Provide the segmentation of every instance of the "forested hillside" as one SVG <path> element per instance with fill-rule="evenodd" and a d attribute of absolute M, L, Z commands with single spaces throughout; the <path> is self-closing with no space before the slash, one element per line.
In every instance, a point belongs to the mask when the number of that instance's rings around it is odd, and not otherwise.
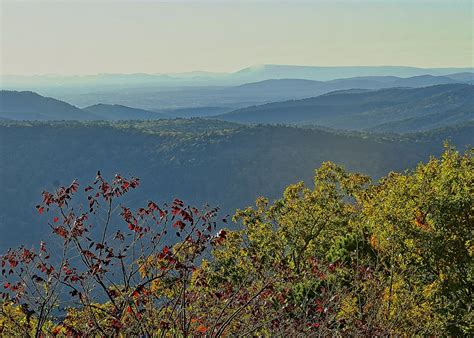
<path fill-rule="evenodd" d="M 407 132 L 420 131 L 474 120 L 474 86 L 463 84 L 451 84 L 412 89 L 408 88 L 392 88 L 373 91 L 363 90 L 338 91 L 308 99 L 271 103 L 259 106 L 249 107 L 224 114 L 216 117 L 223 120 L 242 123 L 285 123 L 302 125 L 311 124 L 339 129 L 356 130 L 377 130 L 381 126 L 381 131 L 390 132 Z"/>
<path fill-rule="evenodd" d="M 49 97 L 45 97 L 30 91 L 12 91 L 0 90 L 0 117 L 15 120 L 97 120 L 102 118 L 90 112 L 84 111 L 74 106 L 62 101 Z"/>
<path fill-rule="evenodd" d="M 4 122 L 0 125 L 0 152 L 2 165 L 0 179 L 2 190 L 0 197 L 0 226 L 2 231 L 8 231 L 10 236 L 0 236 L 0 248 L 24 241 L 29 242 L 40 237 L 43 232 L 35 226 L 34 209 L 41 191 L 66 183 L 74 177 L 87 182 L 98 170 L 109 176 L 118 173 L 140 177 L 144 184 L 139 194 L 130 194 L 132 205 L 149 198 L 161 201 L 179 197 L 199 206 L 208 203 L 222 208 L 223 213 L 232 213 L 236 208 L 245 206 L 260 195 L 276 198 L 287 185 L 301 180 L 310 181 L 314 170 L 324 161 L 333 161 L 352 171 L 363 172 L 375 178 L 382 176 L 393 170 L 401 171 L 413 167 L 416 163 L 442 151 L 443 141 L 448 140 L 461 149 L 474 142 L 474 124 L 470 124 L 412 136 L 396 137 L 372 136 L 368 134 L 345 134 L 321 130 L 281 126 L 244 126 L 226 122 L 196 119 L 107 123 L 54 122 L 50 123 Z"/>
<path fill-rule="evenodd" d="M 49 97 L 45 97 L 33 92 L 27 91 L 10 91 L 2 90 L 0 93 L 0 119 L 19 120 L 45 121 L 52 120 L 60 121 L 69 120 L 81 121 L 100 120 L 148 120 L 168 118 L 170 117 L 161 113 L 114 104 L 97 104 L 81 109 L 68 103 Z"/>

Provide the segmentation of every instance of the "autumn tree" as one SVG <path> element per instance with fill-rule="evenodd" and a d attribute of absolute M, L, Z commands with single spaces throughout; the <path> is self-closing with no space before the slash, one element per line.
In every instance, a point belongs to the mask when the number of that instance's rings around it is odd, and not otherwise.
<path fill-rule="evenodd" d="M 125 334 L 150 336 L 154 332 L 180 332 L 185 335 L 192 333 L 199 324 L 192 322 L 186 311 L 188 300 L 188 285 L 199 258 L 209 244 L 217 224 L 215 220 L 217 209 L 206 208 L 201 210 L 186 205 L 176 198 L 171 204 L 160 205 L 150 200 L 144 207 L 134 210 L 120 203 L 120 199 L 131 190 L 139 187 L 139 178 L 127 179 L 117 174 L 111 182 L 106 181 L 99 172 L 95 181 L 83 189 L 83 194 L 79 194 L 79 183 L 75 181 L 67 187 L 61 187 L 54 192 L 43 192 L 42 203 L 37 206 L 37 211 L 46 221 L 58 241 L 51 243 L 41 242 L 37 248 L 21 248 L 9 250 L 1 259 L 3 283 L 2 328 L 4 334 L 41 335 L 48 334 L 101 335 Z M 85 203 L 76 203 L 76 198 L 85 197 Z"/>

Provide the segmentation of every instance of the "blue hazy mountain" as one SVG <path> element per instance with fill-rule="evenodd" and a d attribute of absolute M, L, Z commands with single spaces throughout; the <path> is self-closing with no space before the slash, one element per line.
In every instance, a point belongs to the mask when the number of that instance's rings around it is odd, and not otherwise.
<path fill-rule="evenodd" d="M 68 103 L 49 97 L 45 97 L 30 91 L 6 91 L 2 90 L 0 93 L 0 117 L 13 120 L 95 120 L 100 118 L 98 116 L 90 112 L 82 110 Z"/>
<path fill-rule="evenodd" d="M 143 87 L 213 86 L 229 86 L 272 79 L 302 79 L 324 81 L 345 78 L 367 76 L 385 76 L 408 77 L 426 75 L 443 76 L 455 73 L 473 72 L 474 68 L 423 68 L 400 66 L 362 66 L 328 67 L 284 65 L 261 65 L 245 68 L 237 72 L 227 73 L 194 72 L 179 74 L 145 74 L 141 73 L 131 74 L 103 74 L 76 76 L 44 75 L 28 76 L 7 75 L 1 76 L 2 89 L 46 88 L 50 87 L 67 91 L 69 87 L 86 92 L 91 89 Z"/>
<path fill-rule="evenodd" d="M 424 87 L 442 84 L 464 83 L 464 80 L 458 80 L 445 76 L 422 75 L 406 78 L 402 78 L 394 76 L 369 76 L 339 79 L 328 81 L 321 81 L 298 79 L 274 79 L 240 85 L 222 90 L 225 95 L 231 95 L 245 97 L 255 97 L 276 98 L 280 97 L 295 98 L 301 98 L 314 96 L 340 90 L 355 89 L 377 89 L 397 87 Z"/>
<path fill-rule="evenodd" d="M 393 76 L 365 76 L 324 81 L 308 80 L 295 78 L 273 79 L 254 82 L 250 82 L 235 86 L 200 86 L 198 81 L 194 86 L 176 87 L 147 87 L 113 88 L 105 87 L 84 89 L 80 88 L 58 89 L 42 88 L 39 93 L 51 95 L 80 107 L 86 107 L 100 103 L 109 104 L 118 104 L 167 114 L 166 110 L 188 109 L 188 111 L 176 112 L 176 116 L 184 117 L 213 115 L 238 108 L 272 102 L 312 97 L 338 90 L 353 89 L 377 89 L 395 87 L 420 87 L 433 85 L 469 82 L 468 72 L 442 76 L 426 75 L 404 78 Z M 208 112 L 205 107 L 212 107 Z"/>
<path fill-rule="evenodd" d="M 256 124 L 260 123 L 305 124 L 311 124 L 340 129 L 355 130 L 377 130 L 378 126 L 383 126 L 383 131 L 388 132 L 392 131 L 403 132 L 426 130 L 472 120 L 474 119 L 474 86 L 466 84 L 447 84 L 420 88 L 393 88 L 377 90 L 360 90 L 338 91 L 307 99 L 278 102 L 241 109 L 218 116 L 219 119 L 232 122 Z"/>
<path fill-rule="evenodd" d="M 454 73 L 467 72 L 472 72 L 473 68 L 422 68 L 402 66 L 356 66 L 328 67 L 306 66 L 282 65 L 263 65 L 246 68 L 231 75 L 242 80 L 255 80 L 293 78 L 325 81 L 333 79 L 366 76 L 386 76 L 409 77 L 424 75 L 442 76 Z"/>
<path fill-rule="evenodd" d="M 448 77 L 459 82 L 469 83 L 470 84 L 474 84 L 474 73 L 470 72 L 465 72 L 463 73 L 458 73 L 446 75 L 446 77 Z"/>
<path fill-rule="evenodd" d="M 0 91 L 0 120 L 34 120 L 38 121 L 57 120 L 76 120 L 81 121 L 104 120 L 149 120 L 169 118 L 166 114 L 118 105 L 98 104 L 81 109 L 63 101 L 48 97 L 45 97 L 30 91 Z"/>
<path fill-rule="evenodd" d="M 107 104 L 97 104 L 82 109 L 84 110 L 93 113 L 98 116 L 105 120 L 148 120 L 163 119 L 170 118 L 169 116 L 161 113 L 155 112 L 114 104 L 115 105 Z"/>

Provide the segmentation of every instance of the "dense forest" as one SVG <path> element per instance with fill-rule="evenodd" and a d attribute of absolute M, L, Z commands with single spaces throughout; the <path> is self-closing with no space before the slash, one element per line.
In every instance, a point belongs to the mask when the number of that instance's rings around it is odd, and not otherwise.
<path fill-rule="evenodd" d="M 236 208 L 242 208 L 263 194 L 272 200 L 279 196 L 287 185 L 300 181 L 310 182 L 315 168 L 328 160 L 343 166 L 349 171 L 363 172 L 376 179 L 392 171 L 401 171 L 413 167 L 419 162 L 441 153 L 443 142 L 447 140 L 460 149 L 473 144 L 474 127 L 472 123 L 425 133 L 400 136 L 344 133 L 313 128 L 300 128 L 285 126 L 245 126 L 226 122 L 197 119 L 178 119 L 174 120 L 111 122 L 3 122 L 0 126 L 0 151 L 2 155 L 0 209 L 0 229 L 4 232 L 8 231 L 8 236 L 0 236 L 0 249 L 21 243 L 30 244 L 47 235 L 37 223 L 34 207 L 38 201 L 38 195 L 44 190 L 50 190 L 75 178 L 88 182 L 97 170 L 108 176 L 118 173 L 140 177 L 143 183 L 140 193 L 130 193 L 128 202 L 134 207 L 149 198 L 163 202 L 179 197 L 197 206 L 208 204 L 220 207 L 223 214 L 232 214 Z"/>
<path fill-rule="evenodd" d="M 315 172 L 312 184 L 297 183 L 287 187 L 281 197 L 273 202 L 263 197 L 257 199 L 255 206 L 237 210 L 232 219 L 239 226 L 236 230 L 215 208 L 195 208 L 178 199 L 163 203 L 147 201 L 138 208 L 129 208 L 129 195 L 135 190 L 146 190 L 151 181 L 117 175 L 109 177 L 99 172 L 93 181 L 73 181 L 55 190 L 44 191 L 36 209 L 38 226 L 42 232 L 51 232 L 51 238 L 34 246 L 9 250 L 1 259 L 2 299 L 0 309 L 0 334 L 7 336 L 91 335 L 176 336 L 266 336 L 401 335 L 452 336 L 473 334 L 474 246 L 473 232 L 474 164 L 472 150 L 461 153 L 448 146 L 439 158 L 432 158 L 408 172 L 392 173 L 372 182 L 368 176 L 350 172 L 331 162 L 324 162 Z M 387 156 L 387 149 L 400 151 L 404 142 L 372 141 L 381 147 L 385 142 L 395 148 L 382 148 Z M 237 131 L 230 126 L 229 131 L 218 131 L 221 136 L 256 132 L 254 128 Z M 69 134 L 80 133 L 83 126 L 74 125 L 60 130 Z M 39 156 L 43 155 L 42 144 L 33 138 Z M 119 153 L 130 162 L 135 159 L 126 150 Z M 174 235 L 179 239 L 173 246 L 165 240 Z M 110 147 L 102 150 L 104 158 L 113 153 Z M 268 137 L 274 127 L 258 131 Z M 62 162 L 55 162 L 49 169 L 57 166 L 64 170 Z M 55 128 L 50 125 L 43 125 L 41 131 Z M 101 133 L 118 132 L 114 127 Z M 18 133 L 22 128 L 9 126 Z M 191 136 L 189 142 L 199 142 Z M 405 149 L 415 146 L 413 141 Z M 183 172 L 176 175 L 178 182 Z"/>
<path fill-rule="evenodd" d="M 263 105 L 247 107 L 217 116 L 217 118 L 228 121 L 242 123 L 283 123 L 303 125 L 310 124 L 333 128 L 348 130 L 360 130 L 380 132 L 389 132 L 406 133 L 431 130 L 436 128 L 453 125 L 474 120 L 474 86 L 466 84 L 446 84 L 419 88 L 391 88 L 376 90 L 355 89 L 332 92 L 324 95 L 298 100 L 293 100 L 282 102 L 273 102 Z"/>

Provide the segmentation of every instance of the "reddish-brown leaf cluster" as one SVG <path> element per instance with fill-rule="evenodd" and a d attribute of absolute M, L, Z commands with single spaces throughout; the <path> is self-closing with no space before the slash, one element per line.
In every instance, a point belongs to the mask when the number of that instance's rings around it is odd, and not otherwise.
<path fill-rule="evenodd" d="M 226 232 L 222 231 L 212 238 L 216 225 L 214 219 L 218 212 L 218 208 L 201 210 L 187 205 L 179 199 L 174 199 L 171 204 L 160 205 L 150 200 L 146 206 L 136 209 L 117 204 L 116 200 L 139 185 L 139 178 L 127 179 L 117 174 L 110 183 L 98 172 L 95 181 L 84 189 L 87 200 L 85 207 L 76 202 L 79 185 L 76 181 L 51 193 L 46 191 L 42 193 L 42 202 L 37 206 L 38 214 L 53 213 L 48 225 L 60 243 L 48 246 L 42 241 L 37 252 L 31 249 L 22 248 L 9 250 L 1 259 L 3 289 L 0 294 L 5 299 L 11 299 L 29 308 L 34 314 L 51 316 L 57 301 L 62 300 L 64 294 L 70 295 L 74 302 L 86 308 L 92 303 L 94 298 L 102 293 L 112 304 L 112 309 L 106 310 L 110 326 L 118 333 L 129 325 L 122 321 L 122 313 L 126 314 L 138 323 L 145 317 L 146 305 L 156 301 L 150 289 L 153 281 L 165 278 L 171 287 L 185 276 L 190 279 L 190 272 L 195 270 L 198 259 L 213 238 L 223 241 L 226 237 Z M 72 334 L 79 333 L 61 321 L 49 334 L 61 334 L 65 331 Z M 102 332 L 95 320 L 89 320 L 88 324 L 94 332 Z M 176 242 L 176 237 L 167 238 L 167 234 L 174 234 L 182 240 L 172 247 L 169 243 Z M 205 334 L 204 327 L 198 327 L 195 333 Z M 49 247 L 59 248 L 58 252 L 50 254 Z M 46 321 L 45 317 L 38 320 L 41 325 Z M 90 219 L 95 220 L 93 230 Z M 163 327 L 170 324 L 163 320 Z M 111 226 L 112 222 L 115 228 L 113 234 Z"/>

